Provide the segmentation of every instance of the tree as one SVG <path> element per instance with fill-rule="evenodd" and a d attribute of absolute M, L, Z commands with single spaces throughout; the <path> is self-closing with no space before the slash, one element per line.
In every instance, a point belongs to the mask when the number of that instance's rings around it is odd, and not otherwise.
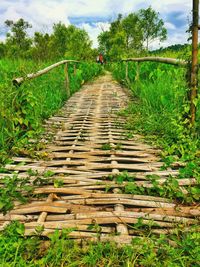
<path fill-rule="evenodd" d="M 149 44 L 153 41 L 157 40 L 162 41 L 166 40 L 167 36 L 167 31 L 165 27 L 164 28 L 164 23 L 162 19 L 159 19 L 159 14 L 150 7 L 146 9 L 141 9 L 138 13 L 140 21 L 140 27 L 142 31 L 143 37 L 143 42 L 147 43 L 146 44 L 146 49 L 149 50 Z"/>
<path fill-rule="evenodd" d="M 51 51 L 52 53 L 55 58 L 59 59 L 63 58 L 66 52 L 67 48 L 67 43 L 68 33 L 66 25 L 60 22 L 53 25 L 53 33 L 51 37 L 51 45 L 50 43 Z"/>
<path fill-rule="evenodd" d="M 50 41 L 50 35 L 48 33 L 44 34 L 43 34 L 39 32 L 35 32 L 34 35 L 33 41 L 34 47 L 32 49 L 32 55 L 34 59 L 39 60 L 47 60 L 51 58 Z"/>
<path fill-rule="evenodd" d="M 130 14 L 122 20 L 122 27 L 124 31 L 125 35 L 125 39 L 127 54 L 130 55 L 130 54 L 135 52 L 135 50 L 136 50 L 140 51 L 142 46 L 142 38 L 143 38 L 141 29 L 140 28 L 140 21 L 138 15 L 134 13 L 132 13 Z"/>
<path fill-rule="evenodd" d="M 27 29 L 33 27 L 26 21 L 25 21 L 21 18 L 16 22 L 15 22 L 11 20 L 7 20 L 6 19 L 5 24 L 9 29 L 10 27 L 10 32 L 7 33 L 6 43 L 9 50 L 11 56 L 25 56 L 30 48 L 31 46 L 31 40 L 28 36 L 27 33 Z"/>
<path fill-rule="evenodd" d="M 92 43 L 86 31 L 78 28 L 73 25 L 66 27 L 64 23 L 63 25 L 60 21 L 59 23 L 53 25 L 53 33 L 51 37 L 49 45 L 50 45 L 50 49 L 52 53 L 52 57 L 58 59 L 64 58 L 64 57 L 76 59 L 85 59 L 89 57 L 91 57 L 92 49 L 91 47 Z"/>
<path fill-rule="evenodd" d="M 92 42 L 89 37 L 88 33 L 83 29 L 80 29 L 74 26 L 75 25 L 71 25 L 67 27 L 67 49 L 65 53 L 65 56 L 69 58 L 80 59 L 86 59 L 91 58 L 92 54 L 92 50 L 91 45 L 92 47 Z"/>
<path fill-rule="evenodd" d="M 98 37 L 99 45 L 99 50 L 105 54 L 106 54 L 107 58 L 109 59 L 118 60 L 125 56 L 132 55 L 136 53 L 136 51 L 141 51 L 142 45 L 142 34 L 140 28 L 140 22 L 138 17 L 136 13 L 132 13 L 125 17 L 123 18 L 121 14 L 119 14 L 116 20 L 111 23 L 110 29 L 111 30 L 102 32 Z"/>
<path fill-rule="evenodd" d="M 0 58 L 3 58 L 6 54 L 6 45 L 2 42 L 0 42 Z"/>

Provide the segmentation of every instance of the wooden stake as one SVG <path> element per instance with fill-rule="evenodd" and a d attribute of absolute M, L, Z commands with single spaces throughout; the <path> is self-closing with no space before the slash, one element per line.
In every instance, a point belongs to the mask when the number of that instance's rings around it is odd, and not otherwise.
<path fill-rule="evenodd" d="M 68 66 L 68 62 L 67 64 L 66 62 L 64 70 L 65 74 L 65 83 L 67 95 L 67 99 L 68 98 L 70 97 L 70 93 L 69 80 Z"/>
<path fill-rule="evenodd" d="M 126 66 L 125 73 L 126 82 L 130 81 L 129 80 L 128 75 L 128 62 L 126 62 Z"/>
<path fill-rule="evenodd" d="M 193 0 L 193 16 L 192 35 L 192 55 L 191 74 L 191 82 L 190 87 L 191 85 L 190 92 L 190 116 L 191 114 L 190 120 L 192 127 L 194 126 L 196 117 L 196 109 L 195 100 L 197 99 L 197 95 L 198 75 L 198 32 L 199 24 L 198 26 L 199 8 L 199 0 Z"/>
<path fill-rule="evenodd" d="M 74 64 L 73 68 L 74 66 L 74 76 L 76 76 L 77 68 L 76 69 L 76 64 Z"/>
<path fill-rule="evenodd" d="M 136 62 L 136 72 L 135 81 L 139 81 L 140 75 L 140 67 L 139 62 Z"/>

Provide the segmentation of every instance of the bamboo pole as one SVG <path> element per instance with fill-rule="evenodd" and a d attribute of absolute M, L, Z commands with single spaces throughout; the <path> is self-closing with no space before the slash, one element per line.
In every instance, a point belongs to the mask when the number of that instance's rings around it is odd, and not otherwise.
<path fill-rule="evenodd" d="M 199 0 L 193 0 L 193 16 L 192 35 L 192 56 L 191 73 L 190 80 L 191 78 L 190 89 L 190 116 L 191 114 L 190 120 L 192 127 L 193 127 L 195 123 L 196 113 L 196 109 L 195 100 L 197 99 L 197 95 L 198 75 L 198 31 L 199 27 L 198 23 L 199 17 Z"/>
<path fill-rule="evenodd" d="M 73 60 L 63 60 L 47 67 L 44 69 L 40 70 L 35 73 L 28 74 L 24 77 L 19 77 L 12 80 L 14 81 L 12 81 L 14 85 L 18 85 L 18 86 L 22 84 L 24 81 L 33 79 L 40 76 L 45 74 L 52 70 L 53 69 L 63 64 L 65 64 L 69 62 L 76 63 L 80 62 L 79 61 Z"/>
<path fill-rule="evenodd" d="M 65 78 L 65 84 L 67 96 L 68 99 L 70 97 L 70 93 L 69 80 L 68 65 L 68 63 L 66 63 L 64 68 Z"/>
<path fill-rule="evenodd" d="M 142 62 L 148 61 L 157 62 L 168 64 L 174 65 L 187 66 L 188 61 L 172 58 L 156 57 L 144 57 L 140 58 L 132 58 L 122 59 L 122 61 L 127 61 L 125 62 L 129 61 Z"/>
<path fill-rule="evenodd" d="M 128 62 L 124 63 L 126 64 L 125 73 L 125 78 L 127 82 L 129 81 L 128 76 Z"/>
<path fill-rule="evenodd" d="M 136 72 L 135 81 L 139 81 L 140 75 L 140 67 L 139 62 L 136 62 Z"/>
<path fill-rule="evenodd" d="M 77 68 L 76 69 L 76 65 L 75 63 L 73 67 L 74 69 L 74 76 L 76 76 Z"/>

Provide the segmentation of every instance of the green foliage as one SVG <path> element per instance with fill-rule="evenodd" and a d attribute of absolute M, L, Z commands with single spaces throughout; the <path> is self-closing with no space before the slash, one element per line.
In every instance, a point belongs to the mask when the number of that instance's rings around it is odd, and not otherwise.
<path fill-rule="evenodd" d="M 134 99 L 130 103 L 128 108 L 119 114 L 127 117 L 127 122 L 125 127 L 129 130 L 135 131 L 146 135 L 146 138 L 163 148 L 162 155 L 165 163 L 164 168 L 169 167 L 176 160 L 183 161 L 185 166 L 179 168 L 179 178 L 195 178 L 198 184 L 187 188 L 188 193 L 184 194 L 180 188 L 176 179 L 170 176 L 163 185 L 160 185 L 157 180 L 150 177 L 153 187 L 148 189 L 137 186 L 135 182 L 132 182 L 125 187 L 126 193 L 155 195 L 177 200 L 179 202 L 191 203 L 199 201 L 199 186 L 200 168 L 199 154 L 200 144 L 199 139 L 200 127 L 199 129 L 200 122 L 199 103 L 197 103 L 197 120 L 196 129 L 191 131 L 189 123 L 189 119 L 188 115 L 189 107 L 187 100 L 187 94 L 188 90 L 185 80 L 186 71 L 184 69 L 176 68 L 172 66 L 155 63 L 140 63 L 139 68 L 139 78 L 137 75 L 137 68 L 135 63 L 128 62 L 128 82 L 125 77 L 125 64 L 121 63 L 112 65 L 113 74 L 115 78 L 130 88 Z"/>
<path fill-rule="evenodd" d="M 137 53 L 136 50 L 140 51 L 142 46 L 142 38 L 141 31 L 139 27 L 139 19 L 137 15 L 138 14 L 132 13 L 123 19 L 121 14 L 119 14 L 117 20 L 112 22 L 111 25 L 110 29 L 111 30 L 102 32 L 98 37 L 99 45 L 99 50 L 105 54 L 108 59 L 114 60 L 118 60 L 125 56 L 126 55 L 131 55 L 135 53 Z"/>
<path fill-rule="evenodd" d="M 8 31 L 5 43 L 0 43 L 0 57 L 19 58 L 33 59 L 38 61 L 59 60 L 64 58 L 64 57 L 76 59 L 95 59 L 97 51 L 92 49 L 92 42 L 89 37 L 88 33 L 83 29 L 78 28 L 73 25 L 67 26 L 61 22 L 53 24 L 52 34 L 36 32 L 34 33 L 34 37 L 29 37 L 27 30 L 33 26 L 22 18 L 16 21 L 9 20 L 5 21 L 5 25 L 8 27 Z"/>
<path fill-rule="evenodd" d="M 12 86 L 12 79 L 17 76 L 19 77 L 43 68 L 51 63 L 43 63 L 39 65 L 32 61 L 20 61 L 0 60 L 0 75 L 2 78 L 0 84 L 0 139 L 1 161 L 5 159 L 8 151 L 27 155 L 26 147 L 31 148 L 31 144 L 28 140 L 42 133 L 42 121 L 55 113 L 63 104 L 67 97 L 64 79 L 64 72 L 62 67 L 55 69 L 43 76 L 37 78 L 31 81 L 27 81 L 19 87 Z M 73 67 L 71 64 L 69 68 L 70 88 L 71 95 L 81 87 L 81 85 L 85 82 L 100 74 L 102 70 L 100 66 L 95 63 L 82 63 L 77 66 L 77 72 L 74 77 Z"/>
<path fill-rule="evenodd" d="M 197 153 L 199 145 L 199 140 L 198 140 L 200 120 L 199 103 L 197 109 L 198 111 L 197 116 L 196 133 L 192 134 L 189 127 L 187 127 L 189 122 L 188 117 L 188 110 L 189 106 L 187 100 L 187 95 L 188 89 L 185 80 L 186 73 L 184 69 L 176 68 L 177 67 L 156 63 L 140 63 L 139 68 L 139 80 L 136 74 L 137 72 L 136 64 L 128 62 L 128 84 L 125 77 L 125 64 L 121 63 L 112 65 L 113 74 L 116 79 L 122 83 L 126 84 L 131 89 L 134 99 L 130 104 L 126 111 L 123 112 L 123 115 L 127 116 L 127 129 L 137 130 L 139 132 L 145 133 L 150 137 L 156 139 L 157 143 L 165 149 L 164 157 L 168 154 L 176 154 L 184 160 L 189 160 L 195 157 Z"/>
<path fill-rule="evenodd" d="M 147 51 L 148 51 L 150 43 L 155 40 L 163 41 L 167 39 L 167 31 L 165 27 L 164 29 L 164 23 L 162 19 L 159 19 L 159 14 L 150 7 L 146 8 L 148 9 L 141 9 L 139 12 L 140 24 L 141 30 L 143 34 L 143 42 L 145 42 Z"/>
<path fill-rule="evenodd" d="M 108 180 L 115 180 L 119 184 L 125 183 L 121 189 L 121 193 L 141 195 L 145 195 L 163 197 L 173 200 L 180 203 L 194 203 L 200 200 L 200 193 L 199 182 L 197 178 L 197 185 L 191 187 L 187 187 L 187 194 L 183 192 L 183 191 L 180 187 L 177 179 L 171 176 L 167 177 L 166 181 L 163 184 L 159 183 L 160 176 L 154 175 L 147 175 L 146 178 L 150 183 L 152 185 L 147 187 L 138 185 L 136 181 L 134 176 L 130 175 L 129 173 L 125 171 L 117 175 L 112 175 L 108 176 Z M 189 178 L 186 175 L 189 167 L 187 166 L 180 171 L 179 178 Z M 194 177 L 191 172 L 189 177 Z M 195 171 L 197 171 L 195 167 L 193 165 L 193 169 L 195 168 Z"/>
<path fill-rule="evenodd" d="M 22 18 L 15 22 L 11 20 L 6 20 L 5 22 L 6 26 L 10 28 L 10 32 L 7 33 L 7 39 L 6 43 L 7 51 L 8 56 L 18 57 L 22 57 L 27 56 L 27 52 L 30 48 L 31 44 L 31 40 L 27 35 L 27 29 L 33 27 L 29 23 L 25 21 Z"/>
<path fill-rule="evenodd" d="M 123 18 L 121 14 L 119 14 L 117 19 L 111 23 L 110 29 L 101 33 L 98 37 L 99 45 L 99 50 L 105 54 L 107 58 L 115 61 L 121 59 L 126 56 L 127 57 L 137 55 L 144 51 L 144 45 L 148 52 L 149 44 L 153 41 L 158 40 L 162 41 L 166 39 L 167 34 L 167 30 L 164 28 L 164 24 L 163 20 L 159 18 L 159 14 L 150 7 L 146 9 L 141 9 L 135 13 L 131 13 Z"/>
<path fill-rule="evenodd" d="M 38 235 L 31 237 L 24 237 L 24 225 L 14 220 L 4 231 L 0 233 L 0 266 L 18 266 L 22 267 L 31 266 L 37 267 L 53 266 L 57 267 L 62 266 L 67 266 L 71 267 L 80 266 L 84 267 L 89 266 L 93 267 L 98 266 L 148 266 L 164 267 L 173 266 L 199 266 L 200 262 L 200 247 L 199 249 L 200 236 L 199 232 L 195 231 L 195 227 L 189 232 L 185 232 L 178 229 L 169 238 L 164 235 L 157 236 L 151 235 L 138 237 L 133 239 L 131 245 L 118 246 L 113 243 L 103 243 L 99 242 L 95 244 L 90 242 L 82 246 L 69 239 L 69 233 L 74 229 L 65 229 L 61 232 L 56 231 L 51 235 L 49 240 L 44 240 Z M 142 226 L 142 220 L 139 220 L 134 229 L 140 229 Z M 95 228 L 98 233 L 100 226 L 96 225 Z"/>
<path fill-rule="evenodd" d="M 103 150 L 111 150 L 112 148 L 111 144 L 110 143 L 106 143 L 102 145 L 101 148 Z"/>
<path fill-rule="evenodd" d="M 54 182 L 54 187 L 56 188 L 63 187 L 64 183 L 63 179 L 55 179 Z"/>
<path fill-rule="evenodd" d="M 0 211 L 4 214 L 5 214 L 14 207 L 14 201 L 18 201 L 22 203 L 26 203 L 28 199 L 28 197 L 31 193 L 33 189 L 33 187 L 28 183 L 29 181 L 27 177 L 27 179 L 23 178 L 18 178 L 17 174 L 12 176 L 13 177 L 3 177 L 5 178 L 0 181 L 4 184 L 0 188 Z"/>

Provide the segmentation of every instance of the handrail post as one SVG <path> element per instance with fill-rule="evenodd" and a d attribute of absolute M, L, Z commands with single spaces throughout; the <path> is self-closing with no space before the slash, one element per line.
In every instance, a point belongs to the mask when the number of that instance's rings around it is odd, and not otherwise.
<path fill-rule="evenodd" d="M 76 64 L 75 62 L 73 66 L 74 68 L 74 76 L 76 76 L 77 68 L 76 69 Z"/>
<path fill-rule="evenodd" d="M 140 66 L 139 62 L 136 62 L 136 72 L 135 81 L 139 81 L 140 77 Z"/>
<path fill-rule="evenodd" d="M 68 63 L 66 63 L 64 68 L 65 78 L 65 84 L 67 96 L 68 99 L 70 97 L 70 93 L 69 80 L 68 65 Z"/>
<path fill-rule="evenodd" d="M 198 33 L 199 27 L 198 23 L 199 17 L 199 0 L 193 0 L 193 14 L 192 33 L 192 58 L 190 82 L 190 122 L 192 127 L 194 126 L 196 117 L 196 105 L 195 100 L 197 99 L 197 95 L 198 75 Z"/>
<path fill-rule="evenodd" d="M 125 73 L 125 78 L 127 82 L 129 82 L 128 73 L 128 62 L 126 60 Z"/>

